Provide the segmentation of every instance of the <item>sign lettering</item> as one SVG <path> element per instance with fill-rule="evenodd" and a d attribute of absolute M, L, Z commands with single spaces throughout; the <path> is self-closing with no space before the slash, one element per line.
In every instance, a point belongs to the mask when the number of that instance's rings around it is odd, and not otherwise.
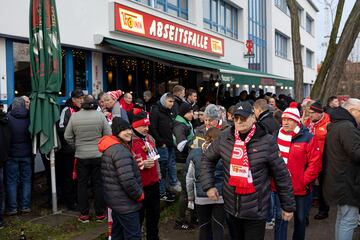
<path fill-rule="evenodd" d="M 224 40 L 219 38 L 173 22 L 130 8 L 114 2 L 115 20 L 115 31 L 127 33 L 152 39 L 158 41 L 169 43 L 178 46 L 194 49 L 200 51 L 222 56 L 224 55 Z"/>

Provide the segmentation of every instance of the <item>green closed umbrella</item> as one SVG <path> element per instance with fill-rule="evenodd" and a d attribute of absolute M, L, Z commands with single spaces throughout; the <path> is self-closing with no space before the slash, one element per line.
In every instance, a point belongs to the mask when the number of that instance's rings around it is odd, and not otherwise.
<path fill-rule="evenodd" d="M 57 148 L 57 137 L 55 124 L 59 119 L 60 109 L 57 103 L 57 97 L 61 87 L 62 77 L 62 72 L 61 49 L 58 24 L 56 9 L 55 0 L 30 0 L 30 28 L 29 37 L 32 92 L 30 96 L 31 101 L 30 110 L 30 123 L 29 130 L 32 136 L 34 153 L 39 149 L 40 152 L 47 155 L 50 154 L 50 159 L 52 186 L 53 213 L 57 213 L 57 203 L 55 177 L 55 148 Z"/>

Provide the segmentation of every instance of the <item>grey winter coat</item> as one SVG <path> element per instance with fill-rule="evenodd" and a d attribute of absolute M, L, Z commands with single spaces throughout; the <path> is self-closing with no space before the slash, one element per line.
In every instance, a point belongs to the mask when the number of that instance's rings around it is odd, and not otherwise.
<path fill-rule="evenodd" d="M 68 144 L 73 148 L 75 148 L 75 157 L 81 159 L 85 159 L 98 158 L 103 154 L 99 152 L 98 147 L 98 142 L 103 136 L 107 135 L 111 135 L 111 129 L 103 113 L 95 110 L 83 110 L 83 109 L 78 112 L 74 113 L 71 117 L 65 131 L 64 137 Z"/>

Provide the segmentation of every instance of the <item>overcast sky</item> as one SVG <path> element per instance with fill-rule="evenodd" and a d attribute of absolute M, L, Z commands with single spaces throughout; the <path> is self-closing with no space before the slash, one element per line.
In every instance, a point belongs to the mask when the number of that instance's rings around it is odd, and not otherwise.
<path fill-rule="evenodd" d="M 320 63 L 323 59 L 326 53 L 326 46 L 324 47 L 324 43 L 328 42 L 329 38 L 324 36 L 330 35 L 331 29 L 332 29 L 331 14 L 328 16 L 329 24 L 329 29 L 325 29 L 325 9 L 324 11 L 325 6 L 325 2 L 328 2 L 333 3 L 333 13 L 335 18 L 336 9 L 338 0 L 316 0 L 314 1 L 317 6 L 319 10 L 317 17 L 317 26 L 316 30 L 317 46 L 318 46 L 317 50 L 317 63 Z M 339 36 L 341 35 L 342 29 L 345 23 L 347 18 L 350 13 L 353 6 L 356 0 L 345 0 L 345 5 L 343 11 L 342 19 L 338 35 Z M 358 45 L 355 47 L 359 47 Z"/>

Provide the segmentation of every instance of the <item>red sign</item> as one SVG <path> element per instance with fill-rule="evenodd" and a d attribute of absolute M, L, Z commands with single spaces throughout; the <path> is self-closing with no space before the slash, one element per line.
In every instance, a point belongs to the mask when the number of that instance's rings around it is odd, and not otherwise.
<path fill-rule="evenodd" d="M 224 40 L 202 32 L 178 24 L 140 11 L 138 11 L 120 4 L 114 3 L 115 23 L 115 31 L 124 32 L 135 35 L 144 37 L 158 41 L 169 43 L 175 45 L 193 49 L 222 56 L 224 55 Z"/>
<path fill-rule="evenodd" d="M 247 40 L 246 42 L 247 54 L 249 55 L 253 54 L 253 41 L 251 40 Z"/>

